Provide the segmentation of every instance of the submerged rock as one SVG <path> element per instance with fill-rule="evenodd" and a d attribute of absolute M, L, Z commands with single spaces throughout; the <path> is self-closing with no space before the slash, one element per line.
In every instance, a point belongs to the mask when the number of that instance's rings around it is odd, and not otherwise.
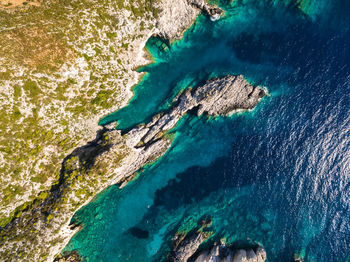
<path fill-rule="evenodd" d="M 293 258 L 295 262 L 303 262 L 303 260 L 300 256 L 299 254 L 294 254 L 294 257 Z"/>
<path fill-rule="evenodd" d="M 146 230 L 144 230 L 140 228 L 136 227 L 133 227 L 129 229 L 129 232 L 134 236 L 141 239 L 147 239 L 149 236 L 149 232 Z"/>

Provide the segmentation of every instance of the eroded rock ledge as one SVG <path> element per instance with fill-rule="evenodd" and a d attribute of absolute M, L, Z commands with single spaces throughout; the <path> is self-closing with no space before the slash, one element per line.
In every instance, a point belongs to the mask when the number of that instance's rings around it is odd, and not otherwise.
<path fill-rule="evenodd" d="M 122 170 L 123 176 L 120 181 L 123 181 L 122 186 L 127 182 L 129 177 L 133 175 L 137 170 L 146 164 L 162 155 L 170 147 L 171 141 L 165 135 L 177 124 L 181 117 L 191 111 L 196 111 L 197 116 L 205 114 L 215 117 L 219 115 L 225 116 L 237 110 L 242 109 L 246 110 L 254 108 L 265 93 L 264 89 L 250 85 L 241 75 L 237 76 L 229 76 L 209 80 L 205 85 L 192 89 L 188 89 L 178 96 L 173 103 L 173 106 L 165 113 L 154 116 L 151 122 L 145 125 L 137 126 L 126 134 L 126 143 L 130 147 L 140 152 L 131 164 L 127 166 Z"/>
<path fill-rule="evenodd" d="M 191 111 L 196 111 L 197 116 L 205 114 L 215 117 L 219 115 L 224 116 L 237 110 L 242 109 L 246 110 L 254 108 L 262 97 L 265 96 L 265 91 L 259 87 L 255 87 L 249 84 L 241 75 L 235 76 L 229 76 L 219 78 L 211 79 L 204 85 L 195 89 L 188 89 L 175 100 L 174 105 L 167 113 L 156 115 L 151 122 L 144 126 L 137 127 L 128 133 L 129 138 L 136 142 L 135 147 L 143 147 L 157 141 L 163 134 L 173 128 L 182 116 Z"/>
<path fill-rule="evenodd" d="M 212 21 L 219 19 L 224 12 L 223 10 L 215 5 L 210 5 L 204 0 L 168 0 L 162 2 L 162 16 L 158 19 L 157 24 L 158 32 L 155 34 L 162 38 L 171 41 L 181 38 L 184 31 L 186 31 L 190 25 L 192 25 L 198 14 L 202 12 L 205 15 L 209 16 Z"/>

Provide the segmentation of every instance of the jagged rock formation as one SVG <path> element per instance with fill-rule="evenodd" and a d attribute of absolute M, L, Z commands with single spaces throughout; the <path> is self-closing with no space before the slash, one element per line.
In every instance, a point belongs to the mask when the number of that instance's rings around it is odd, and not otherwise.
<path fill-rule="evenodd" d="M 57 257 L 54 261 L 55 262 L 81 262 L 83 261 L 81 256 L 79 255 L 77 251 L 72 251 L 71 253 L 66 255 Z"/>
<path fill-rule="evenodd" d="M 189 3 L 199 9 L 203 11 L 201 12 L 204 12 L 204 14 L 209 15 L 212 21 L 218 20 L 223 13 L 224 11 L 220 8 L 208 4 L 202 0 L 189 0 Z"/>
<path fill-rule="evenodd" d="M 208 237 L 208 235 L 207 235 L 202 232 L 196 232 L 196 233 L 192 235 L 188 238 L 186 238 L 177 245 L 175 250 L 174 251 L 174 257 L 170 260 L 175 262 L 179 262 L 186 261 L 196 252 L 202 242 L 204 242 Z"/>
<path fill-rule="evenodd" d="M 187 90 L 176 99 L 175 104 L 166 114 L 160 114 L 154 117 L 152 121 L 147 125 L 136 128 L 129 132 L 129 136 L 136 138 L 137 143 L 135 147 L 142 147 L 153 142 L 156 142 L 163 133 L 166 132 L 174 127 L 180 118 L 188 112 L 195 109 L 197 111 L 197 115 L 199 116 L 205 113 L 213 117 L 220 115 L 224 116 L 238 109 L 251 109 L 255 107 L 260 99 L 265 95 L 265 91 L 259 87 L 254 87 L 251 85 L 241 76 L 228 76 L 221 78 L 209 80 L 206 84 L 193 90 L 189 89 Z"/>
<path fill-rule="evenodd" d="M 215 6 L 209 5 L 203 0 L 169 0 L 163 2 L 161 7 L 163 11 L 162 16 L 158 19 L 157 23 L 157 27 L 160 31 L 156 34 L 165 39 L 172 40 L 181 38 L 182 34 L 194 21 L 200 12 L 202 12 L 207 15 L 211 17 L 212 20 L 217 20 L 223 12 L 223 10 Z"/>
<path fill-rule="evenodd" d="M 256 245 L 246 248 L 237 248 L 232 245 L 218 244 L 214 243 L 209 248 L 208 246 L 203 249 L 202 243 L 215 233 L 210 228 L 212 220 L 208 217 L 195 227 L 195 228 L 188 232 L 177 232 L 173 238 L 172 249 L 167 258 L 167 262 L 263 262 L 267 259 L 266 252 L 260 245 Z"/>
<path fill-rule="evenodd" d="M 188 89 L 178 96 L 173 102 L 173 106 L 165 113 L 159 114 L 153 117 L 152 121 L 145 125 L 141 125 L 134 128 L 125 135 L 125 144 L 136 153 L 122 166 L 115 170 L 115 174 L 119 174 L 113 182 L 121 184 L 121 186 L 125 185 L 128 181 L 138 169 L 162 155 L 171 146 L 171 141 L 164 136 L 167 132 L 174 128 L 178 121 L 187 113 L 196 109 L 198 117 L 203 114 L 207 114 L 214 117 L 220 115 L 225 116 L 237 110 L 242 109 L 246 110 L 254 108 L 265 93 L 264 89 L 250 85 L 241 75 L 237 76 L 233 76 L 229 75 L 221 78 L 210 79 L 205 85 L 192 89 Z M 118 131 L 109 126 L 105 128 L 105 136 L 114 137 Z"/>
<path fill-rule="evenodd" d="M 228 247 L 224 245 L 215 245 L 210 249 L 202 251 L 196 256 L 189 261 L 198 262 L 209 262 L 213 261 L 218 262 L 263 262 L 267 260 L 266 251 L 262 247 L 243 249 L 233 250 Z"/>

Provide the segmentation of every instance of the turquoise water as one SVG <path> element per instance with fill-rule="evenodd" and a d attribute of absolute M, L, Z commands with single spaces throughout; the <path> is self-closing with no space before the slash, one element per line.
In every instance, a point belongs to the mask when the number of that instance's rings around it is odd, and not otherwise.
<path fill-rule="evenodd" d="M 89 261 L 162 261 L 170 248 L 172 236 L 179 227 L 190 229 L 204 214 L 213 217 L 214 240 L 225 237 L 227 242 L 242 245 L 255 241 L 265 247 L 270 261 L 291 261 L 296 252 L 307 261 L 349 261 L 350 231 L 350 81 L 350 5 L 345 1 L 303 1 L 302 9 L 287 1 L 257 1 L 250 0 L 221 4 L 227 15 L 216 23 L 201 15 L 180 41 L 172 44 L 169 51 L 163 53 L 158 47 L 160 39 L 151 39 L 147 45 L 156 62 L 142 69 L 148 74 L 135 89 L 135 96 L 128 106 L 101 120 L 101 124 L 118 120 L 118 128 L 127 130 L 137 123 L 145 122 L 154 114 L 167 108 L 171 100 L 181 89 L 200 84 L 208 78 L 228 74 L 243 74 L 250 82 L 268 87 L 270 96 L 264 98 L 255 110 L 224 118 L 211 119 L 186 115 L 176 129 L 176 137 L 170 150 L 154 164 L 146 168 L 137 179 L 121 190 L 115 185 L 77 213 L 73 220 L 83 221 L 84 227 L 70 242 L 65 250 L 76 250 Z"/>

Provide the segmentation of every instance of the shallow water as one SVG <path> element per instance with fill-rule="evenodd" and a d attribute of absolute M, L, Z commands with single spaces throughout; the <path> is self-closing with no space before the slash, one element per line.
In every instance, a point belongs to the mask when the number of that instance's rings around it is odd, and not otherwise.
<path fill-rule="evenodd" d="M 228 243 L 244 244 L 258 242 L 267 250 L 269 261 L 291 261 L 296 252 L 307 261 L 349 261 L 350 249 L 350 105 L 350 15 L 350 5 L 345 1 L 303 1 L 302 9 L 283 1 L 261 1 L 245 0 L 223 5 L 227 15 L 219 21 L 213 22 L 201 15 L 180 41 L 172 44 L 169 51 L 163 53 L 158 47 L 160 39 L 151 39 L 147 45 L 156 62 L 142 69 L 148 74 L 135 89 L 135 96 L 128 106 L 101 120 L 101 124 L 117 120 L 119 129 L 128 129 L 138 123 L 146 122 L 152 115 L 167 108 L 174 97 L 181 89 L 200 84 L 210 77 L 228 74 L 243 74 L 250 82 L 268 87 L 271 96 L 264 98 L 255 110 L 225 118 L 209 119 L 205 117 L 186 116 L 176 128 L 176 137 L 170 150 L 154 164 L 147 167 L 140 177 L 121 190 L 114 185 L 93 202 L 78 211 L 74 219 L 82 221 L 85 226 L 70 242 L 66 250 L 76 249 L 90 261 L 162 261 L 169 250 L 173 233 L 181 226 L 189 230 L 204 214 L 213 217 L 212 229 L 216 232 L 215 238 L 225 237 Z"/>

